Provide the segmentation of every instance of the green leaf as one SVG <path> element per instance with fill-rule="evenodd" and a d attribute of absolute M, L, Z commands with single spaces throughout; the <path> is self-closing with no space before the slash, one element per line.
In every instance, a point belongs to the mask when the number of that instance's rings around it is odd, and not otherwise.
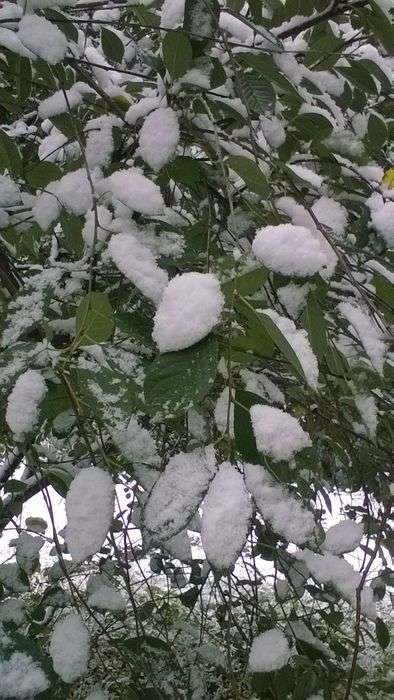
<path fill-rule="evenodd" d="M 304 371 L 296 354 L 290 344 L 271 318 L 263 313 L 258 315 L 260 319 L 260 322 L 274 343 L 295 371 L 296 374 L 305 379 Z"/>
<path fill-rule="evenodd" d="M 117 63 L 121 63 L 123 59 L 124 53 L 124 47 L 123 43 L 119 37 L 112 31 L 104 27 L 101 27 L 101 44 L 105 57 L 110 61 Z"/>
<path fill-rule="evenodd" d="M 62 228 L 64 247 L 77 259 L 82 256 L 84 249 L 84 241 L 82 235 L 82 230 L 85 222 L 84 217 L 69 213 L 63 211 L 60 217 L 60 223 Z"/>
<path fill-rule="evenodd" d="M 301 105 L 301 100 L 294 86 L 278 69 L 272 57 L 261 53 L 257 54 L 244 52 L 244 53 L 236 54 L 236 60 L 240 63 L 252 67 L 256 72 L 275 84 L 279 89 L 281 91 L 294 97 Z"/>
<path fill-rule="evenodd" d="M 68 39 L 77 43 L 78 41 L 78 31 L 76 27 L 72 22 L 70 18 L 58 10 L 47 8 L 44 12 L 45 17 L 56 25 L 60 31 L 62 31 Z"/>
<path fill-rule="evenodd" d="M 15 479 L 9 479 L 4 486 L 4 492 L 7 493 L 22 493 L 26 490 L 27 486 L 27 484 L 19 480 Z"/>
<path fill-rule="evenodd" d="M 320 140 L 330 135 L 333 129 L 333 125 L 324 115 L 313 113 L 304 113 L 302 114 L 298 114 L 292 122 L 292 125 L 300 132 L 301 136 L 304 140 L 314 139 L 318 139 Z"/>
<path fill-rule="evenodd" d="M 379 151 L 382 147 L 386 141 L 388 137 L 388 132 L 387 127 L 384 120 L 379 116 L 375 113 L 371 113 L 368 120 L 367 139 L 367 145 L 369 145 L 372 151 Z"/>
<path fill-rule="evenodd" d="M 35 189 L 43 189 L 52 181 L 60 179 L 62 175 L 61 169 L 54 163 L 46 161 L 42 161 L 34 166 L 26 172 L 26 180 L 31 187 Z"/>
<path fill-rule="evenodd" d="M 173 161 L 166 166 L 164 172 L 167 177 L 177 183 L 192 188 L 206 184 L 206 178 L 204 170 L 200 162 L 196 159 L 189 156 L 177 156 Z"/>
<path fill-rule="evenodd" d="M 376 635 L 378 642 L 382 649 L 386 649 L 390 642 L 390 633 L 388 628 L 381 618 L 377 618 L 375 624 L 375 629 Z"/>
<path fill-rule="evenodd" d="M 51 120 L 55 127 L 65 135 L 68 139 L 72 140 L 76 140 L 76 129 L 73 116 L 67 112 L 67 107 L 65 104 L 65 113 L 61 114 L 51 117 Z"/>
<path fill-rule="evenodd" d="M 18 97 L 22 104 L 24 102 L 30 97 L 32 86 L 31 78 L 32 80 L 32 74 L 31 61 L 27 58 L 20 55 L 17 59 L 17 63 L 18 77 L 17 81 L 18 93 Z"/>
<path fill-rule="evenodd" d="M 370 27 L 384 48 L 390 55 L 394 55 L 394 29 L 392 24 L 387 16 L 379 6 L 375 0 L 370 0 L 369 3 L 371 7 L 371 11 L 368 15 L 368 22 Z"/>
<path fill-rule="evenodd" d="M 269 196 L 270 190 L 267 179 L 255 161 L 243 156 L 230 156 L 227 161 L 230 168 L 234 170 L 244 181 L 250 190 L 255 193 L 266 199 Z"/>
<path fill-rule="evenodd" d="M 217 0 L 186 0 L 185 4 L 184 21 L 183 27 L 185 31 L 193 41 L 201 42 L 213 38 L 216 32 L 220 10 L 219 4 Z"/>
<path fill-rule="evenodd" d="M 234 402 L 234 426 L 235 446 L 242 459 L 253 464 L 259 464 L 261 460 L 259 453 L 257 449 L 253 429 L 250 414 L 250 407 L 257 404 L 267 404 L 262 398 L 252 393 L 238 388 L 235 393 Z"/>
<path fill-rule="evenodd" d="M 212 337 L 208 337 L 192 347 L 177 352 L 165 353 L 157 357 L 149 367 L 145 378 L 144 391 L 147 410 L 150 415 L 161 417 L 170 417 L 185 411 L 200 402 L 203 397 L 209 392 L 216 377 L 218 349 L 216 340 Z"/>
<path fill-rule="evenodd" d="M 168 32 L 164 38 L 162 44 L 163 61 L 171 77 L 175 80 L 184 75 L 186 71 L 191 68 L 193 59 L 192 46 L 188 38 L 184 32 L 180 31 Z"/>
<path fill-rule="evenodd" d="M 7 170 L 17 176 L 21 176 L 23 168 L 22 159 L 19 150 L 14 141 L 10 138 L 6 132 L 0 129 L 0 172 Z"/>
<path fill-rule="evenodd" d="M 245 103 L 249 110 L 259 113 L 264 113 L 268 111 L 272 113 L 274 112 L 276 97 L 275 92 L 270 82 L 255 71 L 251 70 L 252 71 L 240 73 L 238 77 L 238 88 L 239 96 Z"/>
<path fill-rule="evenodd" d="M 109 339 L 113 333 L 114 327 L 113 311 L 107 295 L 103 293 L 93 292 L 81 299 L 76 314 L 76 333 L 79 339 L 79 345 L 89 345 L 103 342 Z"/>
<path fill-rule="evenodd" d="M 231 297 L 235 289 L 237 289 L 238 293 L 243 296 L 249 296 L 255 294 L 264 284 L 268 278 L 269 272 L 266 268 L 262 267 L 239 275 L 227 281 L 222 284 L 222 290 L 226 297 L 231 299 Z"/>
<path fill-rule="evenodd" d="M 310 292 L 308 296 L 307 305 L 303 315 L 303 324 L 307 331 L 309 340 L 313 350 L 319 359 L 323 360 L 328 350 L 328 346 L 326 330 L 326 322 L 324 318 L 323 311 L 320 307 L 314 292 Z"/>
<path fill-rule="evenodd" d="M 358 88 L 363 92 L 372 94 L 376 94 L 377 90 L 376 84 L 366 68 L 356 61 L 352 61 L 350 66 L 336 66 L 335 70 L 345 77 L 352 85 Z"/>

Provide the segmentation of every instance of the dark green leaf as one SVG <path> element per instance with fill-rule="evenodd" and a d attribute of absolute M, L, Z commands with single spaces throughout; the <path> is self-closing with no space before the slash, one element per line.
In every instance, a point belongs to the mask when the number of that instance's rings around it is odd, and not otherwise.
<path fill-rule="evenodd" d="M 46 161 L 42 161 L 27 171 L 26 175 L 26 179 L 30 186 L 35 189 L 43 189 L 52 181 L 60 179 L 62 172 L 60 168 L 54 163 Z"/>
<path fill-rule="evenodd" d="M 376 635 L 378 642 L 382 649 L 386 649 L 390 642 L 390 633 L 388 628 L 381 618 L 377 618 L 375 624 L 375 629 Z"/>
<path fill-rule="evenodd" d="M 107 295 L 103 293 L 96 292 L 92 292 L 81 299 L 76 314 L 76 331 L 80 345 L 89 345 L 103 342 L 109 339 L 113 333 L 114 327 L 113 311 Z"/>
<path fill-rule="evenodd" d="M 234 432 L 236 448 L 242 459 L 253 464 L 260 464 L 260 456 L 257 449 L 250 415 L 250 409 L 253 405 L 266 403 L 262 398 L 252 393 L 238 388 L 235 393 L 234 404 Z"/>
<path fill-rule="evenodd" d="M 191 43 L 185 33 L 180 30 L 175 32 L 168 32 L 163 39 L 162 45 L 163 61 L 171 77 L 175 80 L 183 76 L 192 65 L 193 56 Z"/>
<path fill-rule="evenodd" d="M 153 416 L 170 417 L 187 410 L 198 403 L 210 390 L 215 379 L 217 370 L 217 359 L 218 349 L 216 340 L 212 337 L 208 337 L 194 346 L 177 352 L 165 353 L 156 358 L 150 366 L 146 374 L 144 387 L 145 399 L 148 413 Z"/>
<path fill-rule="evenodd" d="M 306 141 L 312 139 L 323 139 L 330 135 L 333 129 L 333 124 L 323 115 L 315 113 L 305 113 L 301 114 L 298 114 L 293 121 L 292 124 L 300 133 L 302 138 Z"/>
<path fill-rule="evenodd" d="M 249 110 L 259 113 L 264 113 L 268 111 L 272 113 L 274 112 L 276 96 L 271 84 L 267 79 L 257 73 L 253 70 L 248 72 L 243 72 L 238 75 L 238 88 L 239 96 L 246 105 Z"/>
<path fill-rule="evenodd" d="M 121 63 L 123 59 L 124 53 L 124 47 L 123 43 L 119 37 L 112 31 L 102 26 L 101 29 L 101 44 L 105 57 L 110 61 L 117 63 Z"/>
<path fill-rule="evenodd" d="M 21 176 L 23 167 L 22 160 L 19 150 L 14 141 L 10 138 L 6 132 L 0 129 L 0 172 L 7 170 L 17 176 Z"/>
<path fill-rule="evenodd" d="M 255 161 L 243 156 L 230 156 L 227 161 L 230 168 L 232 169 L 243 179 L 249 190 L 265 198 L 269 196 L 270 189 L 266 178 Z"/>

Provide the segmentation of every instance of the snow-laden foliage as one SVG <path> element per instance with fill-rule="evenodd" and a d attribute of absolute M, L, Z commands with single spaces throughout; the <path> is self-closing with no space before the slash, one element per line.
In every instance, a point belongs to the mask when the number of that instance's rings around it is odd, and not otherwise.
<path fill-rule="evenodd" d="M 162 698 L 375 698 L 389 689 L 384 679 L 377 687 L 363 668 L 363 647 L 373 631 L 382 650 L 388 646 L 388 630 L 380 606 L 393 579 L 388 560 L 390 490 L 393 291 L 394 199 L 392 88 L 394 42 L 392 0 L 147 0 L 143 1 L 5 0 L 0 13 L 0 697 Z M 272 589 L 269 605 L 262 595 L 263 583 Z"/>

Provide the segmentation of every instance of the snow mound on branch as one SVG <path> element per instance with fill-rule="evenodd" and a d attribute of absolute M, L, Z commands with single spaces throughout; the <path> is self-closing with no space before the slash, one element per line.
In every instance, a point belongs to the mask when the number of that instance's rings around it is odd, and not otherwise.
<path fill-rule="evenodd" d="M 161 352 L 181 350 L 195 344 L 209 334 L 214 327 L 219 321 L 224 304 L 224 298 L 221 292 L 218 279 L 211 273 L 188 272 L 177 276 L 171 280 L 165 290 L 154 320 L 153 338 Z"/>
<path fill-rule="evenodd" d="M 275 226 L 267 226 L 258 230 L 252 246 L 253 252 L 259 261 L 269 268 L 284 275 L 308 276 L 313 275 L 325 266 L 327 262 L 325 254 L 317 239 L 308 228 L 289 224 L 282 224 Z"/>
<path fill-rule="evenodd" d="M 325 539 L 322 546 L 323 549 L 332 554 L 338 555 L 353 551 L 360 544 L 364 531 L 363 524 L 348 519 L 338 523 L 335 525 L 329 528 L 325 534 Z"/>
<path fill-rule="evenodd" d="M 174 157 L 179 141 L 180 135 L 178 118 L 175 112 L 170 108 L 161 108 L 154 111 L 147 116 L 141 129 L 139 137 L 139 153 L 143 159 L 153 170 L 158 171 Z"/>
<path fill-rule="evenodd" d="M 388 247 L 393 248 L 394 246 L 394 202 L 386 202 L 383 206 L 371 212 L 371 221 L 373 226 L 377 232 L 385 241 Z"/>
<path fill-rule="evenodd" d="M 72 614 L 56 622 L 52 635 L 50 643 L 49 652 L 53 662 L 54 671 L 61 677 L 64 682 L 71 683 L 81 676 L 87 673 L 88 662 L 89 658 L 89 635 L 88 631 L 79 615 Z"/>
<path fill-rule="evenodd" d="M 265 673 L 277 670 L 286 665 L 292 653 L 286 637 L 283 632 L 277 629 L 270 629 L 254 638 L 251 648 L 249 658 L 249 668 L 252 672 Z"/>
<path fill-rule="evenodd" d="M 19 188 L 17 184 L 12 181 L 9 177 L 4 175 L 0 175 L 0 207 L 4 207 L 11 206 L 15 205 L 19 203 L 21 198 Z"/>
<path fill-rule="evenodd" d="M 357 409 L 368 432 L 369 436 L 373 439 L 375 438 L 378 424 L 378 409 L 375 400 L 372 395 L 361 394 L 354 397 L 354 401 Z"/>
<path fill-rule="evenodd" d="M 348 214 L 346 209 L 336 201 L 326 196 L 323 196 L 314 202 L 312 207 L 312 211 L 321 224 L 331 229 L 339 239 L 345 235 L 346 228 L 348 223 Z"/>
<path fill-rule="evenodd" d="M 385 345 L 382 339 L 382 334 L 374 320 L 367 312 L 349 302 L 340 302 L 337 307 L 342 316 L 344 316 L 351 325 L 359 339 L 374 368 L 381 374 L 383 373 L 384 360 L 386 353 Z"/>
<path fill-rule="evenodd" d="M 81 233 L 85 243 L 89 248 L 93 247 L 96 225 L 96 214 L 97 212 L 97 219 L 96 242 L 104 242 L 107 238 L 109 234 L 108 229 L 112 221 L 112 213 L 107 209 L 109 208 L 97 204 L 96 211 L 92 210 L 87 212 L 85 218 L 85 223 Z"/>
<path fill-rule="evenodd" d="M 138 421 L 132 415 L 125 430 L 113 431 L 112 436 L 118 448 L 126 458 L 132 462 L 141 463 L 151 465 L 158 465 L 160 462 L 160 458 L 157 452 L 156 445 L 153 438 L 147 429 L 139 425 Z"/>
<path fill-rule="evenodd" d="M 152 215 L 161 214 L 164 209 L 164 201 L 160 189 L 157 185 L 147 178 L 136 168 L 133 167 L 128 169 L 115 172 L 107 178 L 101 181 L 98 187 L 99 193 L 104 194 L 108 192 L 122 204 L 131 209 L 146 215 Z"/>
<path fill-rule="evenodd" d="M 331 583 L 351 606 L 356 610 L 356 591 L 361 581 L 361 574 L 355 571 L 351 565 L 345 559 L 329 554 L 320 555 L 306 549 L 301 552 L 296 553 L 297 558 L 305 562 L 312 576 L 318 580 L 321 584 Z M 372 620 L 376 619 L 376 606 L 373 600 L 373 592 L 372 588 L 365 586 L 361 593 L 361 612 Z"/>
<path fill-rule="evenodd" d="M 117 234 L 111 238 L 108 247 L 109 254 L 116 266 L 142 293 L 154 303 L 158 304 L 168 283 L 168 276 L 167 272 L 159 267 L 152 252 L 131 233 L 126 232 Z"/>
<path fill-rule="evenodd" d="M 60 216 L 62 206 L 68 211 L 78 216 L 86 213 L 92 209 L 93 204 L 91 187 L 87 177 L 85 169 L 82 168 L 75 171 L 69 172 L 59 180 L 48 184 L 43 192 L 37 197 L 32 210 L 33 215 L 40 228 L 47 230 L 52 223 Z"/>
<path fill-rule="evenodd" d="M 26 14 L 19 23 L 18 37 L 24 46 L 28 48 L 36 57 L 40 57 L 48 63 L 54 65 L 63 60 L 66 54 L 68 46 L 68 42 L 65 34 L 58 29 L 55 25 L 42 17 Z"/>
<path fill-rule="evenodd" d="M 109 473 L 97 467 L 88 467 L 81 470 L 73 480 L 66 496 L 66 512 L 67 516 L 66 537 L 68 548 L 74 562 L 82 562 L 87 557 L 96 553 L 103 545 L 112 521 L 114 508 L 114 486 Z"/>
<path fill-rule="evenodd" d="M 297 419 L 290 414 L 278 408 L 265 405 L 257 404 L 251 407 L 250 412 L 252 424 L 258 450 L 271 457 L 274 461 L 289 460 L 298 452 L 312 444 L 308 434 L 302 428 Z"/>
<path fill-rule="evenodd" d="M 185 0 L 165 0 L 162 6 L 161 11 L 161 17 L 160 26 L 165 29 L 173 29 L 179 25 L 183 23 L 185 4 Z"/>
<path fill-rule="evenodd" d="M 35 660 L 26 654 L 21 652 L 14 652 L 8 660 L 4 659 L 0 660 L 0 698 L 28 699 L 43 692 L 49 688 L 50 683 L 48 678 Z"/>
<path fill-rule="evenodd" d="M 164 542 L 184 529 L 197 510 L 208 488 L 209 483 L 215 474 L 215 464 L 209 453 L 197 450 L 190 453 L 180 453 L 171 457 L 165 469 L 153 487 L 145 506 L 143 516 L 143 530 L 148 543 Z"/>
<path fill-rule="evenodd" d="M 245 464 L 245 473 L 246 485 L 264 519 L 269 521 L 274 531 L 288 541 L 298 544 L 304 543 L 313 533 L 315 525 L 313 514 L 302 506 L 301 502 L 273 480 L 269 473 L 260 465 Z"/>
<path fill-rule="evenodd" d="M 88 604 L 94 608 L 116 612 L 124 610 L 126 606 L 126 602 L 118 590 L 108 585 L 101 585 L 88 597 Z"/>
<path fill-rule="evenodd" d="M 250 499 L 245 487 L 242 474 L 231 464 L 227 462 L 222 464 L 210 485 L 207 495 L 204 500 L 203 509 L 201 534 L 202 544 L 207 559 L 213 568 L 219 571 L 226 571 L 234 564 L 244 545 L 247 537 L 252 511 Z"/>
<path fill-rule="evenodd" d="M 36 370 L 29 370 L 18 377 L 13 389 L 8 398 L 6 413 L 6 420 L 8 425 L 14 434 L 16 439 L 20 439 L 35 427 L 38 419 L 39 407 L 43 400 L 47 392 L 47 386 L 40 372 Z"/>
<path fill-rule="evenodd" d="M 270 317 L 286 339 L 297 356 L 304 373 L 307 382 L 312 389 L 317 389 L 319 372 L 317 359 L 311 347 L 306 330 L 298 329 L 292 320 L 280 315 L 275 311 L 271 309 L 264 309 L 264 313 Z"/>

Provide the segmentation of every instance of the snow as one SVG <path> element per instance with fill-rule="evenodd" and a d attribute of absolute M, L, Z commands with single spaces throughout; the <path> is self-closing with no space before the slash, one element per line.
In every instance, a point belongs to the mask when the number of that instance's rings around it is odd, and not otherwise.
<path fill-rule="evenodd" d="M 166 29 L 173 29 L 182 24 L 184 16 L 185 0 L 165 0 L 162 6 L 161 13 L 160 26 Z"/>
<path fill-rule="evenodd" d="M 240 372 L 240 376 L 245 385 L 246 390 L 257 395 L 267 399 L 271 402 L 283 405 L 285 404 L 285 397 L 283 393 L 279 388 L 269 377 L 262 373 L 253 372 L 247 369 L 242 369 Z"/>
<path fill-rule="evenodd" d="M 306 549 L 301 552 L 297 553 L 297 557 L 306 564 L 312 576 L 323 584 L 331 583 L 338 591 L 343 598 L 355 609 L 356 607 L 356 591 L 361 581 L 361 574 L 355 571 L 349 562 L 344 559 L 331 554 L 320 555 Z M 365 585 L 361 593 L 361 613 L 373 620 L 376 618 L 376 606 L 373 600 L 373 589 Z"/>
<path fill-rule="evenodd" d="M 286 139 L 286 134 L 285 130 L 281 121 L 278 117 L 274 116 L 270 118 L 262 116 L 260 118 L 260 123 L 264 136 L 268 143 L 272 148 L 280 148 L 284 143 Z"/>
<path fill-rule="evenodd" d="M 119 591 L 112 587 L 107 585 L 102 585 L 95 590 L 88 598 L 88 602 L 89 606 L 102 610 L 106 610 L 114 612 L 119 612 L 125 609 L 126 605 L 126 601 L 122 596 Z"/>
<path fill-rule="evenodd" d="M 370 438 L 375 439 L 378 422 L 378 412 L 376 403 L 372 395 L 360 394 L 354 397 L 356 407 L 367 429 Z"/>
<path fill-rule="evenodd" d="M 321 224 L 331 229 L 338 238 L 343 238 L 345 234 L 348 223 L 348 214 L 346 209 L 339 203 L 333 199 L 325 196 L 323 196 L 316 200 L 312 207 L 313 213 Z"/>
<path fill-rule="evenodd" d="M 22 531 L 19 536 L 15 541 L 16 551 L 16 559 L 19 565 L 26 573 L 31 574 L 34 570 L 36 561 L 39 553 L 44 544 L 44 540 L 38 536 L 36 537 Z"/>
<path fill-rule="evenodd" d="M 165 290 L 154 319 L 153 339 L 161 352 L 180 350 L 189 347 L 202 339 L 209 334 L 219 321 L 224 304 L 224 298 L 220 289 L 220 283 L 214 274 L 208 273 L 189 272 L 177 276 L 171 280 Z"/>
<path fill-rule="evenodd" d="M 378 209 L 371 212 L 371 221 L 373 226 L 377 232 L 384 240 L 389 248 L 394 248 L 394 202 L 390 201 L 385 203 Z"/>
<path fill-rule="evenodd" d="M 145 215 L 154 215 L 162 213 L 164 208 L 164 201 L 161 194 L 160 189 L 157 185 L 147 178 L 136 168 L 133 167 L 128 169 L 115 172 L 107 178 L 101 181 L 98 189 L 102 194 L 109 193 L 121 203 L 130 209 L 141 213 Z"/>
<path fill-rule="evenodd" d="M 269 521 L 274 531 L 291 543 L 302 544 L 313 534 L 315 523 L 312 513 L 304 507 L 298 499 L 273 480 L 269 473 L 260 465 L 245 464 L 245 471 L 246 485 L 264 519 Z"/>
<path fill-rule="evenodd" d="M 159 108 L 151 113 L 146 118 L 141 129 L 139 136 L 139 153 L 143 159 L 154 171 L 158 171 L 172 159 L 175 154 L 179 142 L 180 134 L 178 119 L 177 115 L 173 109 L 169 108 Z"/>
<path fill-rule="evenodd" d="M 22 699 L 28 699 L 43 692 L 49 688 L 50 684 L 49 680 L 36 661 L 25 653 L 14 651 L 8 660 L 4 659 L 0 659 L 0 698 L 11 698 L 15 700 Z"/>
<path fill-rule="evenodd" d="M 109 473 L 97 467 L 88 467 L 83 469 L 76 475 L 71 484 L 66 497 L 66 511 L 67 517 L 66 538 L 68 549 L 74 562 L 81 562 L 89 556 L 93 555 L 102 547 L 112 522 L 114 507 L 114 486 Z"/>
<path fill-rule="evenodd" d="M 290 620 L 287 625 L 287 629 L 288 633 L 292 635 L 299 640 L 307 643 L 322 652 L 326 656 L 333 659 L 334 655 L 333 652 L 323 644 L 320 640 L 315 637 L 305 623 L 300 620 Z M 309 696 L 307 700 L 310 700 Z"/>
<path fill-rule="evenodd" d="M 298 165 L 293 164 L 289 164 L 287 167 L 298 177 L 313 187 L 318 189 L 322 186 L 323 182 L 323 178 L 319 175 L 308 168 Z"/>
<path fill-rule="evenodd" d="M 82 103 L 83 97 L 80 91 L 73 85 L 69 90 L 59 90 L 41 102 L 38 107 L 39 116 L 43 119 L 49 118 L 66 112 Z"/>
<path fill-rule="evenodd" d="M 12 181 L 9 177 L 4 175 L 0 175 L 0 207 L 5 207 L 12 206 L 17 204 L 21 201 L 21 197 L 19 188 L 17 184 Z"/>
<path fill-rule="evenodd" d="M 57 7 L 64 7 L 62 6 L 72 7 L 76 4 L 77 0 L 17 0 L 22 7 L 24 11 L 30 13 L 36 9 L 41 9 L 50 8 L 54 6 Z"/>
<path fill-rule="evenodd" d="M 3 601 L 0 605 L 0 623 L 8 622 L 12 622 L 17 625 L 19 625 L 23 623 L 25 619 L 25 605 L 23 600 L 14 598 L 8 598 Z"/>
<path fill-rule="evenodd" d="M 277 289 L 277 295 L 280 302 L 290 316 L 294 319 L 298 318 L 307 301 L 308 294 L 311 288 L 309 284 L 299 285 L 290 282 L 288 285 Z"/>
<path fill-rule="evenodd" d="M 64 175 L 60 180 L 48 184 L 43 192 L 37 197 L 32 210 L 33 215 L 42 230 L 47 230 L 53 222 L 59 217 L 62 205 L 68 211 L 78 216 L 85 214 L 91 209 L 93 204 L 91 187 L 87 177 L 85 169 L 81 168 Z"/>
<path fill-rule="evenodd" d="M 353 331 L 359 339 L 374 368 L 381 374 L 383 373 L 384 358 L 386 354 L 386 350 L 380 330 L 372 317 L 360 307 L 348 302 L 340 302 L 337 307 L 342 316 L 351 324 Z"/>
<path fill-rule="evenodd" d="M 110 700 L 110 697 L 107 692 L 102 689 L 98 686 L 95 686 L 91 692 L 86 696 L 85 700 Z"/>
<path fill-rule="evenodd" d="M 297 419 L 290 414 L 280 409 L 275 407 L 257 404 L 251 407 L 250 412 L 257 447 L 260 452 L 271 457 L 273 461 L 290 460 L 296 453 L 312 444 L 308 434 L 302 428 Z"/>
<path fill-rule="evenodd" d="M 264 314 L 268 315 L 273 321 L 281 333 L 282 333 L 297 356 L 303 370 L 307 382 L 312 389 L 317 389 L 319 372 L 317 359 L 312 350 L 306 331 L 302 329 L 298 329 L 292 320 L 280 315 L 272 309 L 265 309 Z"/>
<path fill-rule="evenodd" d="M 224 462 L 220 467 L 209 487 L 208 492 L 204 500 L 203 507 L 201 535 L 202 545 L 208 561 L 215 570 L 223 572 L 228 571 L 235 563 L 246 541 L 252 514 L 252 509 L 250 499 L 245 487 L 242 474 L 230 462 Z"/>
<path fill-rule="evenodd" d="M 96 233 L 96 242 L 104 242 L 110 233 L 109 228 L 112 221 L 112 213 L 107 209 L 109 208 L 97 204 L 96 211 L 92 210 L 88 211 L 85 216 L 85 223 L 82 232 L 82 236 L 85 243 L 89 248 L 92 248 L 94 241 L 96 222 L 96 212 L 98 222 Z"/>
<path fill-rule="evenodd" d="M 85 154 L 87 162 L 90 168 L 102 167 L 106 167 L 110 164 L 112 155 L 114 149 L 113 128 L 122 126 L 121 120 L 112 115 L 105 115 L 90 120 L 85 127 L 86 139 L 86 143 Z"/>
<path fill-rule="evenodd" d="M 352 551 L 358 547 L 364 532 L 364 527 L 362 523 L 358 523 L 352 520 L 348 519 L 335 524 L 325 532 L 325 539 L 322 546 L 323 549 L 331 554 L 338 555 Z"/>
<path fill-rule="evenodd" d="M 273 628 L 262 633 L 253 639 L 249 657 L 249 670 L 255 673 L 268 673 L 279 669 L 286 665 L 292 653 L 286 637 L 281 630 Z"/>
<path fill-rule="evenodd" d="M 113 431 L 112 436 L 115 443 L 126 459 L 133 463 L 135 462 L 150 465 L 158 465 L 160 460 L 154 440 L 149 431 L 140 425 L 135 417 L 132 416 L 129 421 L 125 430 Z"/>
<path fill-rule="evenodd" d="M 163 100 L 162 96 L 155 96 L 153 97 L 144 97 L 130 107 L 126 113 L 125 119 L 130 125 L 134 126 L 139 119 L 147 115 L 151 112 L 156 109 L 162 104 Z"/>
<path fill-rule="evenodd" d="M 234 438 L 234 406 L 232 401 L 229 410 L 229 389 L 226 385 L 222 391 L 217 400 L 214 411 L 214 417 L 216 426 L 219 431 L 224 434 L 226 432 L 228 424 L 229 437 Z"/>
<path fill-rule="evenodd" d="M 252 245 L 253 252 L 259 261 L 263 263 L 266 267 L 284 275 L 308 276 L 313 275 L 324 267 L 327 263 L 325 253 L 318 240 L 308 228 L 291 224 L 281 224 L 274 226 L 266 226 L 258 230 Z"/>
<path fill-rule="evenodd" d="M 211 480 L 215 473 L 215 466 L 212 462 L 211 456 L 197 450 L 190 453 L 180 453 L 171 457 L 164 471 L 160 476 L 153 488 L 145 505 L 143 516 L 143 530 L 148 540 L 155 542 L 164 542 L 178 533 L 187 525 L 198 508 Z"/>
<path fill-rule="evenodd" d="M 63 60 L 67 52 L 68 44 L 66 36 L 52 23 L 42 17 L 26 14 L 19 23 L 18 37 L 24 46 L 28 48 L 32 53 L 41 58 L 53 66 Z"/>
<path fill-rule="evenodd" d="M 36 370 L 28 370 L 19 376 L 15 384 L 13 389 L 8 397 L 6 413 L 6 420 L 8 425 L 14 434 L 16 439 L 20 440 L 27 434 L 33 430 L 37 423 L 39 412 L 39 407 L 47 392 L 47 387 L 43 378 L 40 372 Z"/>
<path fill-rule="evenodd" d="M 112 236 L 108 246 L 108 251 L 110 256 L 117 267 L 141 292 L 155 304 L 159 304 L 168 283 L 168 276 L 167 272 L 159 267 L 152 252 L 131 233 L 126 232 Z"/>
<path fill-rule="evenodd" d="M 54 671 L 58 674 L 65 683 L 71 683 L 81 676 L 87 673 L 89 656 L 89 635 L 88 631 L 79 615 L 72 614 L 57 621 L 53 630 L 50 642 L 49 652 L 53 662 Z"/>

